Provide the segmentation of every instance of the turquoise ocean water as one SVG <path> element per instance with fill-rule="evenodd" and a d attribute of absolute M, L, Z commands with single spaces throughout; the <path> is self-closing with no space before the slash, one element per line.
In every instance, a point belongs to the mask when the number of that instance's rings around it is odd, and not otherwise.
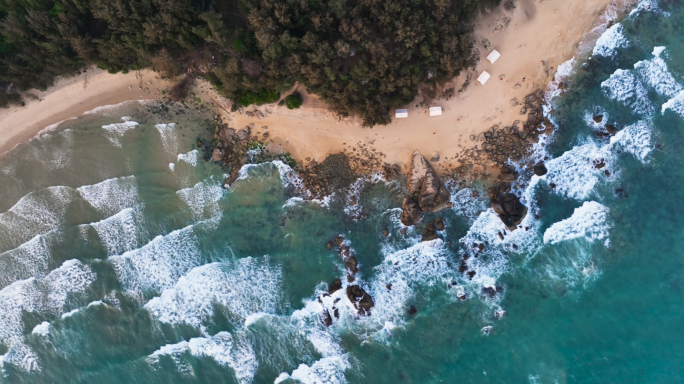
<path fill-rule="evenodd" d="M 372 178 L 356 182 L 356 193 L 366 218 L 355 222 L 343 195 L 324 201 L 303 201 L 299 178 L 288 166 L 278 162 L 247 166 L 230 190 L 222 188 L 225 170 L 203 161 L 194 141 L 212 130 L 205 114 L 180 106 L 165 108 L 155 104 L 127 105 L 98 112 L 19 146 L 0 161 L 0 383 L 649 383 L 674 383 L 684 381 L 684 215 L 684 93 L 684 3 L 644 1 L 625 20 L 612 26 L 599 40 L 591 59 L 575 63 L 564 94 L 551 100 L 557 131 L 549 144 L 537 147 L 537 157 L 547 157 L 548 175 L 534 178 L 518 191 L 530 211 L 522 229 L 499 239 L 503 226 L 481 196 L 473 199 L 473 189 L 452 190 L 453 209 L 442 213 L 447 226 L 439 241 L 419 242 L 426 220 L 403 236 L 399 218 L 403 186 Z M 375 304 L 370 317 L 357 318 L 340 290 L 340 316 L 329 329 L 320 324 L 318 298 L 335 278 L 344 278 L 344 263 L 325 243 L 340 233 L 359 259 L 358 283 L 372 294 Z M 463 255 L 476 274 L 472 280 L 458 272 Z M 613 137 L 606 134 L 606 123 L 620 130 Z"/>

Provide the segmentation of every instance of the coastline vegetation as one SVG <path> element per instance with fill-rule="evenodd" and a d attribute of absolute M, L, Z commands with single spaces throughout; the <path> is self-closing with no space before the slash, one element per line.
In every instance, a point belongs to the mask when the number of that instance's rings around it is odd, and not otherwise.
<path fill-rule="evenodd" d="M 471 32 L 473 19 L 480 10 L 497 6 L 500 0 L 116 0 L 0 0 L 0 106 L 21 103 L 23 95 L 32 88 L 45 89 L 59 76 L 75 75 L 88 66 L 95 65 L 112 73 L 151 68 L 167 79 L 183 76 L 181 81 L 189 82 L 197 76 L 207 79 L 225 96 L 242 106 L 275 102 L 297 82 L 306 86 L 309 92 L 317 94 L 340 116 L 359 115 L 367 126 L 390 123 L 390 110 L 411 102 L 421 88 L 427 88 L 431 94 L 461 71 L 474 63 L 475 57 Z M 186 83 L 177 92 L 188 88 Z"/>

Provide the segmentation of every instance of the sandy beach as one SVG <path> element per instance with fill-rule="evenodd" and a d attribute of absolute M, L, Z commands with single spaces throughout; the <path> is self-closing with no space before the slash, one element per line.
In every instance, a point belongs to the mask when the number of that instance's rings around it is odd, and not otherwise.
<path fill-rule="evenodd" d="M 459 163 L 452 156 L 477 144 L 470 138 L 496 125 L 509 125 L 525 118 L 512 100 L 520 100 L 538 88 L 546 89 L 559 65 L 580 53 L 580 47 L 589 50 L 594 43 L 584 35 L 599 35 L 615 12 L 605 12 L 608 6 L 619 7 L 615 0 L 519 0 L 511 7 L 502 6 L 488 14 L 482 14 L 476 22 L 474 36 L 481 60 L 474 69 L 462 74 L 444 87 L 456 89 L 455 96 L 449 100 L 434 100 L 430 105 L 443 107 L 443 116 L 429 117 L 427 107 L 420 107 L 421 97 L 407 107 L 409 118 L 394 119 L 390 125 L 364 129 L 357 118 L 337 119 L 315 95 L 308 95 L 303 87 L 299 87 L 304 97 L 304 104 L 299 110 L 292 110 L 273 104 L 249 108 L 231 113 L 225 99 L 220 98 L 206 82 L 199 82 L 194 91 L 219 109 L 224 119 L 237 130 L 253 122 L 260 137 L 268 131 L 266 140 L 288 152 L 298 161 L 323 160 L 328 154 L 346 151 L 351 154 L 360 144 L 381 154 L 385 162 L 407 165 L 412 152 L 417 149 L 430 159 L 437 152 L 441 160 L 435 166 L 443 172 Z M 127 100 L 159 98 L 168 84 L 159 80 L 154 72 L 149 71 L 112 75 L 98 69 L 91 69 L 78 76 L 62 80 L 45 92 L 33 92 L 38 97 L 24 106 L 0 111 L 0 151 L 5 151 L 34 136 L 47 127 L 82 114 L 99 106 L 119 103 Z M 503 55 L 494 65 L 485 59 L 493 48 Z M 484 86 L 475 80 L 484 69 L 492 76 Z M 470 84 L 459 93 L 466 81 Z"/>
<path fill-rule="evenodd" d="M 130 100 L 155 99 L 162 96 L 161 91 L 169 86 L 168 82 L 160 80 L 158 75 L 152 71 L 146 70 L 112 75 L 103 70 L 93 68 L 82 72 L 80 75 L 68 78 L 61 78 L 51 87 L 45 91 L 30 91 L 35 98 L 27 101 L 24 107 L 14 106 L 7 109 L 0 109 L 0 153 L 4 153 L 20 143 L 30 139 L 44 130 L 56 128 L 58 124 L 64 121 L 77 118 L 87 112 L 101 106 L 112 105 Z"/>

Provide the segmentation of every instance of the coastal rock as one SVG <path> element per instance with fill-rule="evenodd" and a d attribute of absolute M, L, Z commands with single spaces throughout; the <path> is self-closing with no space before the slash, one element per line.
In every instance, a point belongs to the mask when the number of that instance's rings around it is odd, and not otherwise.
<path fill-rule="evenodd" d="M 333 323 L 332 317 L 327 309 L 325 309 L 318 313 L 320 323 L 327 327 L 330 327 Z"/>
<path fill-rule="evenodd" d="M 328 293 L 332 295 L 335 292 L 341 289 L 342 287 L 342 283 L 340 279 L 336 279 L 329 285 L 328 289 Z"/>
<path fill-rule="evenodd" d="M 237 133 L 237 136 L 239 140 L 248 140 L 251 134 L 251 128 L 248 126 L 244 128 Z"/>
<path fill-rule="evenodd" d="M 605 127 L 607 132 L 611 135 L 615 135 L 618 131 L 618 129 L 612 124 L 606 124 Z"/>
<path fill-rule="evenodd" d="M 431 167 L 424 158 L 418 151 L 414 151 L 413 155 L 411 168 L 408 177 L 407 183 L 407 187 L 411 195 L 421 195 L 421 189 L 423 186 L 425 177 L 428 171 Z"/>
<path fill-rule="evenodd" d="M 358 309 L 360 314 L 370 315 L 370 310 L 374 305 L 372 298 L 365 290 L 357 285 L 353 285 L 348 287 L 347 288 L 346 293 L 348 298 L 353 305 Z"/>
<path fill-rule="evenodd" d="M 219 148 L 215 148 L 212 152 L 212 160 L 215 162 L 220 162 L 222 161 L 225 154 L 224 150 Z"/>
<path fill-rule="evenodd" d="M 407 311 L 410 316 L 414 315 L 418 312 L 414 305 L 410 305 Z"/>
<path fill-rule="evenodd" d="M 326 244 L 326 248 L 330 251 L 331 249 L 332 251 L 333 245 L 332 241 L 328 241 Z"/>
<path fill-rule="evenodd" d="M 492 208 L 506 226 L 512 231 L 516 229 L 517 225 L 521 223 L 527 212 L 527 207 L 522 204 L 516 195 L 506 192 L 502 193 L 500 189 L 496 187 L 493 187 L 487 190 L 490 197 L 490 204 Z"/>
<path fill-rule="evenodd" d="M 543 176 L 544 175 L 548 172 L 547 169 L 544 164 L 544 163 L 539 162 L 541 163 L 536 164 L 533 169 L 535 175 L 539 176 Z"/>
<path fill-rule="evenodd" d="M 442 217 L 438 217 L 434 222 L 435 229 L 439 231 L 443 231 L 445 229 L 444 220 Z"/>
<path fill-rule="evenodd" d="M 437 232 L 433 223 L 428 223 L 425 228 L 421 241 L 426 242 L 424 241 L 429 241 L 437 239 L 439 239 L 439 236 Z"/>
<path fill-rule="evenodd" d="M 386 162 L 383 168 L 384 172 L 385 180 L 389 182 L 390 181 L 399 179 L 401 176 L 401 169 L 400 165 L 396 164 L 388 164 Z"/>
<path fill-rule="evenodd" d="M 418 205 L 411 197 L 405 196 L 402 203 L 402 209 L 401 220 L 402 224 L 406 226 L 410 226 L 415 224 L 419 222 L 422 218 L 423 214 Z"/>

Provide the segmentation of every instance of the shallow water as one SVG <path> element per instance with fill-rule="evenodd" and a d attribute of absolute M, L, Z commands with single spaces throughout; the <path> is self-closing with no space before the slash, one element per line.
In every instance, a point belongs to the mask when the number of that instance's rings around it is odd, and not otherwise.
<path fill-rule="evenodd" d="M 681 381 L 684 337 L 682 300 L 684 296 L 684 220 L 677 212 L 682 206 L 684 123 L 684 33 L 684 6 L 677 1 L 649 2 L 609 31 L 589 63 L 566 80 L 570 89 L 552 101 L 558 131 L 546 149 L 548 175 L 532 179 L 521 194 L 531 210 L 522 228 L 499 239 L 503 227 L 481 197 L 472 198 L 472 189 L 453 190 L 454 209 L 443 213 L 447 227 L 438 241 L 419 243 L 425 221 L 403 237 L 399 218 L 402 187 L 372 178 L 357 183 L 359 204 L 366 218 L 355 221 L 343 195 L 327 201 L 303 201 L 296 196 L 297 175 L 280 162 L 247 167 L 230 190 L 221 188 L 226 170 L 203 161 L 194 139 L 208 137 L 212 129 L 205 113 L 180 106 L 126 105 L 74 122 L 68 129 L 43 135 L 19 147 L 0 160 L 0 382 L 13 383 L 415 383 L 666 383 Z M 330 329 L 319 324 L 317 298 L 333 279 L 344 276 L 344 263 L 324 243 L 341 233 L 356 253 L 360 263 L 359 282 L 373 297 L 376 305 L 369 318 L 356 318 L 345 304 Z M 472 281 L 457 271 L 465 253 L 469 268 L 477 272 Z M 621 129 L 614 137 L 599 135 L 607 121 Z M 504 288 L 494 299 L 480 293 L 489 285 Z M 413 316 L 406 312 L 411 304 L 419 311 Z M 469 299 L 461 303 L 456 293 L 465 293 Z M 486 245 L 478 254 L 472 243 Z M 600 125 L 591 118 L 603 114 Z"/>

